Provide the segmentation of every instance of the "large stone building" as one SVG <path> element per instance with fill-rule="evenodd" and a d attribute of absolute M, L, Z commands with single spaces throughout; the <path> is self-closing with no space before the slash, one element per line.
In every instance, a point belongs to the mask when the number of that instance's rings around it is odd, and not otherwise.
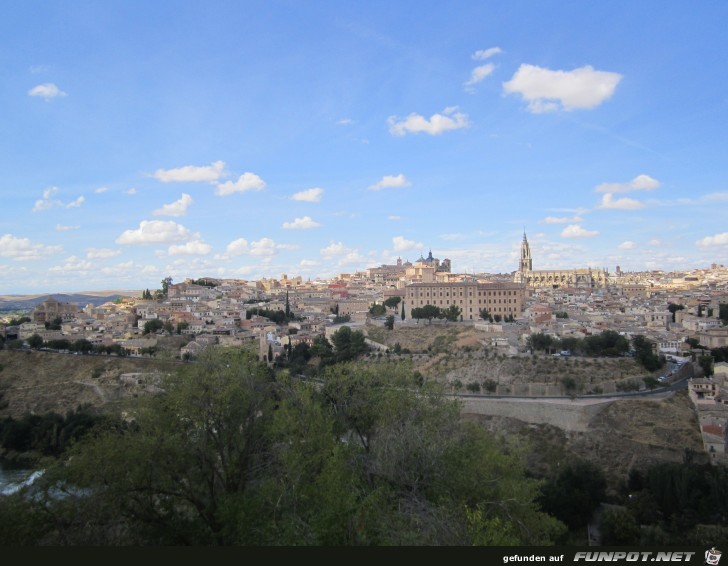
<path fill-rule="evenodd" d="M 67 322 L 74 319 L 78 311 L 78 305 L 75 303 L 70 303 L 60 302 L 52 297 L 50 297 L 42 303 L 36 306 L 32 313 L 32 322 L 39 324 L 43 324 L 46 322 L 52 322 L 55 318 L 60 318 L 62 322 Z"/>
<path fill-rule="evenodd" d="M 561 270 L 533 270 L 533 261 L 525 231 L 522 239 L 520 250 L 519 267 L 514 276 L 514 282 L 523 284 L 532 288 L 557 288 L 561 287 L 594 288 L 607 287 L 608 273 L 605 269 L 584 268 Z"/>
<path fill-rule="evenodd" d="M 461 309 L 462 320 L 477 320 L 480 316 L 480 309 L 487 309 L 491 315 L 505 317 L 510 315 L 517 316 L 521 313 L 525 294 L 524 285 L 515 283 L 480 283 L 473 279 L 469 281 L 453 283 L 415 283 L 406 286 L 404 302 L 407 316 L 411 314 L 411 308 L 419 308 L 429 304 L 442 308 L 446 308 L 453 304 Z"/>

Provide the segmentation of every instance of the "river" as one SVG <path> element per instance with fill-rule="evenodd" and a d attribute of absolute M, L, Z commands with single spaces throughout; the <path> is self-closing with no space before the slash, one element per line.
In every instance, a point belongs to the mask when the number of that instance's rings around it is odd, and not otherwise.
<path fill-rule="evenodd" d="M 35 479 L 40 472 L 25 468 L 19 467 L 1 459 L 0 460 L 0 495 L 7 495 L 15 492 L 27 481 L 32 478 Z"/>

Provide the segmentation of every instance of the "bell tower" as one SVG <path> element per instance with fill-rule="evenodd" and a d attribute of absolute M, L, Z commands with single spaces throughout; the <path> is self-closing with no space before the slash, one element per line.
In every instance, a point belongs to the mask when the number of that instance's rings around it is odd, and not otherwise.
<path fill-rule="evenodd" d="M 529 272 L 533 270 L 531 254 L 525 231 L 524 229 L 523 239 L 521 243 L 520 252 L 519 268 L 518 271 L 522 273 L 525 272 Z"/>

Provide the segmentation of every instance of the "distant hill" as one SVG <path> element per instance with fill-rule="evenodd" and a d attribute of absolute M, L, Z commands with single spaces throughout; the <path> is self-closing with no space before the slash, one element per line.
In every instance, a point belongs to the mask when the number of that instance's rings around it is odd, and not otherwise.
<path fill-rule="evenodd" d="M 61 293 L 37 295 L 0 295 L 0 311 L 29 310 L 51 297 L 61 302 L 76 303 L 82 308 L 88 304 L 92 304 L 96 306 L 115 300 L 121 297 L 138 297 L 142 293 L 139 291 L 99 291 L 95 292 L 90 292 L 67 294 Z"/>

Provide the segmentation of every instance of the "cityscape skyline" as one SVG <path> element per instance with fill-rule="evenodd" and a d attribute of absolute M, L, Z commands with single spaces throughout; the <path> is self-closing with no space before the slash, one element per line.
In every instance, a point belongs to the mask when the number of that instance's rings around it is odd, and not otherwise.
<path fill-rule="evenodd" d="M 535 270 L 589 267 L 613 271 L 686 270 L 728 263 L 728 174 L 725 163 L 728 115 L 726 4 L 537 2 L 521 4 L 466 2 L 453 6 L 408 2 L 347 5 L 215 1 L 200 5 L 109 1 L 42 5 L 32 2 L 11 6 L 0 25 L 3 40 L 0 115 L 6 135 L 1 137 L 0 292 L 4 294 L 157 287 L 164 276 L 254 279 L 288 274 L 316 280 L 433 253 L 450 260 L 459 273 L 510 273 L 517 270 L 523 231 L 527 231 Z"/>

